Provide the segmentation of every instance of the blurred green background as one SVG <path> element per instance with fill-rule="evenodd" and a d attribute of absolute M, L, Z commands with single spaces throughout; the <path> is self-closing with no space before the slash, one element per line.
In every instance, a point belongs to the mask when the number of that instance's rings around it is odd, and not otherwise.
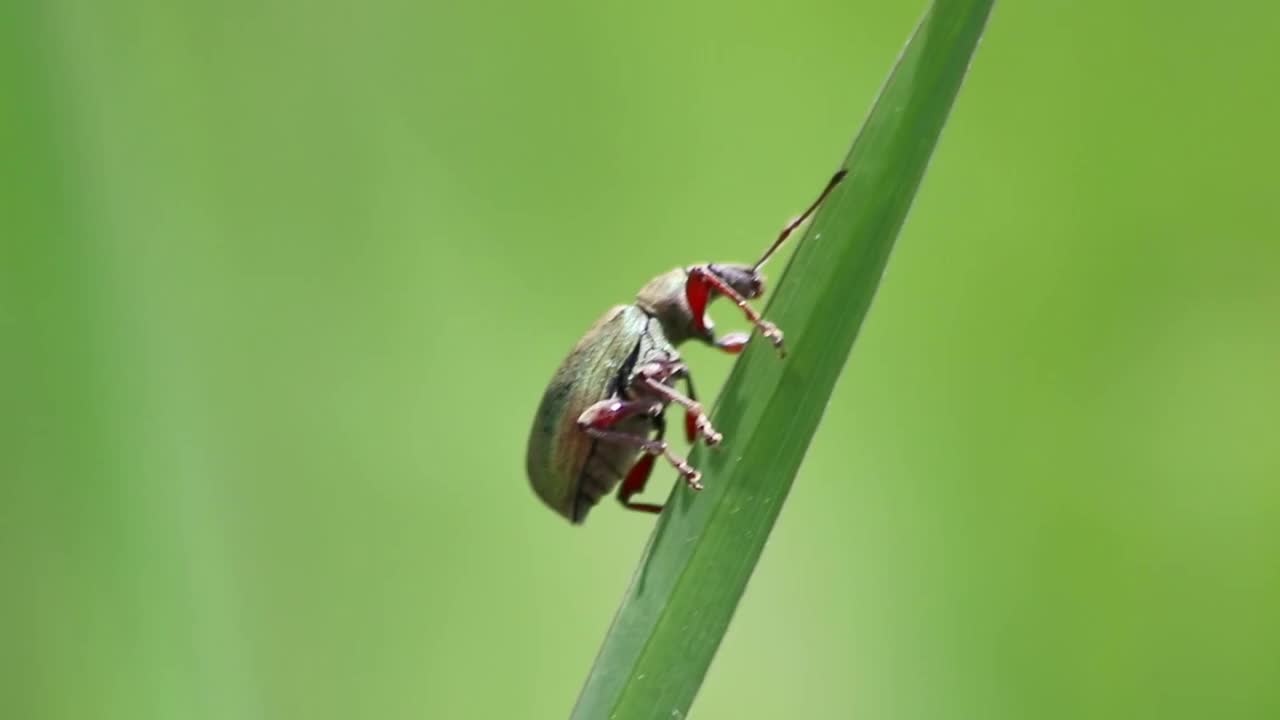
<path fill-rule="evenodd" d="M 701 260 L 751 260 L 836 166 L 924 5 L 919 2 L 297 4 L 20 0 L 0 7 L 0 578 L 0 716 L 7 718 L 557 718 L 568 714 L 653 522 L 605 503 L 582 529 L 570 527 L 534 500 L 522 468 L 532 410 L 555 365 L 596 316 L 660 271 Z M 1280 11 L 1269 5 L 1090 1 L 999 4 L 846 373 L 694 712 L 697 718 L 1272 718 L 1280 716 L 1280 239 L 1276 191 Z M 702 347 L 687 349 L 705 395 L 713 394 L 731 362 Z M 664 473 L 649 496 L 663 498 L 673 478 Z"/>

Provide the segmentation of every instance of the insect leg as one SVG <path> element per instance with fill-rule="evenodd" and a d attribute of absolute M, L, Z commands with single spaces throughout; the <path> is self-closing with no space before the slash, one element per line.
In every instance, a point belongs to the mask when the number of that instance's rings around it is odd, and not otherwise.
<path fill-rule="evenodd" d="M 710 291 L 714 290 L 728 298 L 743 311 L 747 319 L 761 331 L 764 336 L 778 348 L 780 353 L 786 355 L 783 346 L 783 334 L 774 324 L 762 318 L 737 291 L 705 266 L 694 266 L 689 269 L 689 275 L 686 287 L 686 296 L 699 330 L 705 330 L 705 309 L 710 297 Z"/>
<path fill-rule="evenodd" d="M 719 339 L 714 342 L 714 347 L 730 354 L 739 354 L 745 347 L 749 339 L 749 334 L 740 332 L 732 332 Z"/>
<path fill-rule="evenodd" d="M 723 439 L 721 434 L 714 429 L 699 403 L 695 399 L 682 395 L 672 387 L 648 375 L 642 374 L 637 379 L 646 392 L 655 394 L 663 398 L 668 402 L 679 404 L 686 409 L 686 431 L 689 441 L 693 443 L 699 435 L 704 437 L 708 446 L 714 446 Z M 682 375 L 688 381 L 691 395 L 692 393 L 692 384 L 686 368 L 682 366 L 676 374 Z"/>
<path fill-rule="evenodd" d="M 656 514 L 661 513 L 663 505 L 631 501 L 633 496 L 643 491 L 651 474 L 655 460 L 655 455 L 644 454 L 635 464 L 618 488 L 617 497 L 620 503 L 628 509 Z M 665 423 L 659 415 L 653 419 L 658 433 L 656 439 L 662 440 L 665 433 Z"/>
<path fill-rule="evenodd" d="M 643 491 L 654 465 L 655 456 L 646 454 L 640 458 L 629 472 L 617 491 L 617 497 L 620 503 L 628 509 L 656 514 L 660 513 L 664 509 L 662 505 L 632 501 L 630 497 Z"/>
<path fill-rule="evenodd" d="M 690 412 L 686 412 L 685 417 L 685 423 L 686 437 L 689 443 L 694 443 L 698 436 L 699 430 L 695 416 Z M 684 377 L 689 398 L 696 402 L 697 398 L 691 375 L 687 371 Z"/>
<path fill-rule="evenodd" d="M 627 401 L 614 398 L 601 401 L 589 406 L 579 417 L 577 422 L 580 427 L 593 427 L 599 429 L 606 429 L 627 418 L 637 415 L 647 414 L 655 416 L 661 413 L 666 405 L 656 400 Z"/>
<path fill-rule="evenodd" d="M 701 491 L 702 487 L 700 481 L 701 473 L 694 468 L 684 459 L 670 451 L 667 442 L 660 440 L 652 440 L 646 437 L 624 432 L 606 430 L 579 423 L 579 427 L 590 436 L 603 441 L 634 447 L 649 455 L 655 456 L 661 455 L 678 470 L 692 489 Z"/>

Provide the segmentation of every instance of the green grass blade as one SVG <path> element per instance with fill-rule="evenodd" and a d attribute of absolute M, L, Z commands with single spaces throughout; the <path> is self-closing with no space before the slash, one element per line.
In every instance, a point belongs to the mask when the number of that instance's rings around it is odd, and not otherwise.
<path fill-rule="evenodd" d="M 988 17 L 993 0 L 938 0 L 922 19 L 889 78 L 845 161 L 849 174 L 816 217 L 796 251 L 774 294 L 766 315 L 785 331 L 790 354 L 781 362 L 768 344 L 756 339 L 732 371 L 712 417 L 726 439 L 723 449 L 694 455 L 704 473 L 705 491 L 695 494 L 678 486 L 657 527 L 579 698 L 573 716 L 582 720 L 685 717 L 723 636 L 814 433 L 879 282 L 895 238 L 903 222 Z"/>

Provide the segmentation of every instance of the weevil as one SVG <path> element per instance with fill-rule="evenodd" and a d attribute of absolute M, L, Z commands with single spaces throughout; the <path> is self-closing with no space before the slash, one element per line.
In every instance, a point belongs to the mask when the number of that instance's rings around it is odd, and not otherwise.
<path fill-rule="evenodd" d="M 659 514 L 663 506 L 633 500 L 644 488 L 658 456 L 670 463 L 694 491 L 702 489 L 700 472 L 674 453 L 665 440 L 665 411 L 672 402 L 684 408 L 686 440 L 713 446 L 723 441 L 697 400 L 689 370 L 675 348 L 688 340 L 698 340 L 727 353 L 740 354 L 752 335 L 738 331 L 717 338 L 706 308 L 715 297 L 724 296 L 741 309 L 749 323 L 785 357 L 782 331 L 747 304 L 763 294 L 766 283 L 760 269 L 798 226 L 811 216 L 846 174 L 841 169 L 807 209 L 788 224 L 755 264 L 700 264 L 674 269 L 655 278 L 641 288 L 633 304 L 613 306 L 588 330 L 557 369 L 543 395 L 528 440 L 526 464 L 532 488 L 549 507 L 577 525 L 584 520 L 589 510 L 616 487 L 620 504 L 632 510 Z M 679 392 L 675 383 L 683 379 L 687 393 Z"/>

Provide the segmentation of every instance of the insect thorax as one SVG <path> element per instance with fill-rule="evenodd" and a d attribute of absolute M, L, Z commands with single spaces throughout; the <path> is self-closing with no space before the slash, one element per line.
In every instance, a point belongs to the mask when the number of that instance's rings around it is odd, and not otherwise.
<path fill-rule="evenodd" d="M 636 297 L 637 305 L 661 324 L 663 332 L 673 345 L 677 345 L 698 335 L 694 330 L 692 314 L 684 291 L 688 280 L 688 272 L 683 268 L 676 268 L 653 279 L 640 289 Z"/>

